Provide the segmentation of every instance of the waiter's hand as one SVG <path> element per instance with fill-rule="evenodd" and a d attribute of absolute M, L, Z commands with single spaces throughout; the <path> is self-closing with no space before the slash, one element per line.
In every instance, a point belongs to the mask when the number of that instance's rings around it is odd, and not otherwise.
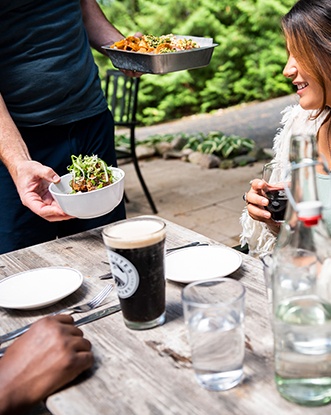
<path fill-rule="evenodd" d="M 38 162 L 29 160 L 25 160 L 18 163 L 16 167 L 17 171 L 15 184 L 23 205 L 27 207 L 39 216 L 51 222 L 71 219 L 72 217 L 64 213 L 60 207 L 53 198 L 48 189 L 50 183 L 57 183 L 60 181 L 60 177 L 49 167 L 45 166 Z"/>
<path fill-rule="evenodd" d="M 144 73 L 136 71 L 129 70 L 123 69 L 120 68 L 120 69 L 126 76 L 131 77 L 141 77 Z M 137 32 L 132 36 L 140 38 L 144 35 L 140 32 Z"/>

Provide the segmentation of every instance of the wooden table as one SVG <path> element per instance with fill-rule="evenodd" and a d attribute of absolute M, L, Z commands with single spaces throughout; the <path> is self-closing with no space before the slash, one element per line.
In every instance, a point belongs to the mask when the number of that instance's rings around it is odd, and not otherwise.
<path fill-rule="evenodd" d="M 167 281 L 167 321 L 163 326 L 145 331 L 133 331 L 125 327 L 120 312 L 82 327 L 87 338 L 92 342 L 95 359 L 95 367 L 71 385 L 47 399 L 47 406 L 54 415 L 170 415 L 210 415 L 217 414 L 228 415 L 325 414 L 330 413 L 330 407 L 306 408 L 287 402 L 277 392 L 273 377 L 273 342 L 267 307 L 262 265 L 259 260 L 243 255 L 243 263 L 239 270 L 231 275 L 246 286 L 246 315 L 245 319 L 246 347 L 244 371 L 245 379 L 242 384 L 226 392 L 213 392 L 205 390 L 196 383 L 190 361 L 190 352 L 183 317 L 181 298 L 182 285 Z M 0 256 L 1 278 L 29 269 L 47 266 L 69 266 L 78 269 L 85 277 L 82 287 L 65 300 L 51 307 L 33 311 L 13 311 L 0 309 L 1 321 L 0 334 L 20 326 L 54 310 L 83 301 L 95 294 L 105 283 L 98 277 L 109 272 L 107 255 L 102 241 L 100 228 L 91 231 L 13 252 Z M 222 245 L 199 234 L 167 221 L 167 248 L 193 241 Z M 112 293 L 112 303 L 117 302 L 116 294 Z"/>

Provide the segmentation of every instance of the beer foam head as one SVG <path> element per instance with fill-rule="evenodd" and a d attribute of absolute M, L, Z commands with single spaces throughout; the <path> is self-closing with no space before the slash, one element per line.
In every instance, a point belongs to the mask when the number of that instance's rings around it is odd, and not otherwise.
<path fill-rule="evenodd" d="M 161 241 L 165 238 L 165 223 L 161 220 L 154 217 L 142 216 L 143 217 L 129 219 L 122 221 L 116 222 L 106 227 L 103 231 L 103 237 L 105 244 L 111 248 L 120 249 L 130 249 L 141 248 L 153 245 Z"/>

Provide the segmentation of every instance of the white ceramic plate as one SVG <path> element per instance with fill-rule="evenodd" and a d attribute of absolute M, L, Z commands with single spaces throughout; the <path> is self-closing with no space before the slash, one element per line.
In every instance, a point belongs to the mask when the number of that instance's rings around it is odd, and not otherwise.
<path fill-rule="evenodd" d="M 16 274 L 0 281 L 0 307 L 15 309 L 36 309 L 48 306 L 66 297 L 78 289 L 81 285 L 83 281 L 83 277 L 81 273 L 74 269 L 66 267 L 47 267 L 34 269 Z"/>
<path fill-rule="evenodd" d="M 183 283 L 189 283 L 194 281 L 203 280 L 226 276 L 237 270 L 240 266 L 242 262 L 242 258 L 240 254 L 234 250 L 229 248 L 218 246 L 198 246 L 181 249 L 170 253 L 166 255 L 165 270 L 166 278 L 173 281 Z"/>

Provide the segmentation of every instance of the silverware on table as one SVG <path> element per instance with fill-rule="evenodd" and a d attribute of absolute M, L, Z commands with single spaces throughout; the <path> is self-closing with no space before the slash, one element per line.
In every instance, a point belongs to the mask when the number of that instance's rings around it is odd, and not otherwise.
<path fill-rule="evenodd" d="M 115 304 L 117 305 L 111 306 L 109 307 L 96 312 L 86 316 L 76 321 L 75 321 L 74 325 L 77 327 L 91 322 L 102 318 L 115 313 L 121 310 L 121 308 L 120 304 Z"/>
<path fill-rule="evenodd" d="M 102 318 L 115 313 L 121 310 L 121 308 L 120 304 L 115 304 L 117 305 L 111 306 L 109 307 L 96 312 L 75 321 L 74 324 L 77 328 L 78 327 L 91 322 Z M 3 347 L 5 348 L 0 348 L 0 358 L 3 356 L 7 348 L 8 347 Z"/>
<path fill-rule="evenodd" d="M 107 284 L 97 295 L 88 302 L 87 303 L 76 306 L 74 306 L 60 310 L 53 314 L 59 314 L 66 313 L 70 312 L 70 314 L 77 313 L 86 312 L 99 306 L 103 301 L 110 293 L 113 289 L 113 285 L 111 284 Z"/>
<path fill-rule="evenodd" d="M 177 250 L 190 247 L 197 246 L 206 246 L 210 245 L 208 243 L 204 243 L 197 241 L 196 241 L 185 245 L 171 248 L 166 249 L 166 253 L 169 253 L 174 251 Z"/>
<path fill-rule="evenodd" d="M 49 315 L 66 314 L 70 314 L 86 312 L 96 308 L 100 306 L 103 301 L 109 294 L 113 289 L 113 284 L 109 284 L 103 288 L 96 296 L 86 303 L 76 306 L 69 307 L 52 313 Z M 27 331 L 30 327 L 32 323 L 22 327 L 0 336 L 0 344 L 18 337 Z"/>
<path fill-rule="evenodd" d="M 100 276 L 99 275 L 99 279 L 104 280 L 108 279 L 112 279 L 113 277 L 111 272 L 109 272 L 107 273 Z"/>

